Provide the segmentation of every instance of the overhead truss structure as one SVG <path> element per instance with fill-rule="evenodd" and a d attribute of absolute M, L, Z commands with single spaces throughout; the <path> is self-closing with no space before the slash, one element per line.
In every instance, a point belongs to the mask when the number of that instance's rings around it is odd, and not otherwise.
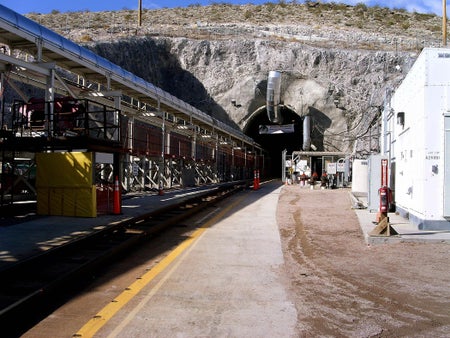
<path fill-rule="evenodd" d="M 70 151 L 80 149 L 113 155 L 114 159 L 98 163 L 98 176 L 100 181 L 112 183 L 113 176 L 119 176 L 126 191 L 201 184 L 244 178 L 252 175 L 253 169 L 262 165 L 263 149 L 242 132 L 212 117 L 139 77 L 35 22 L 5 7 L 0 4 L 0 94 L 2 114 L 2 130 L 0 134 L 2 167 L 25 152 L 30 163 L 34 162 L 31 154 L 40 151 Z M 24 83 L 44 90 L 45 95 L 36 102 L 25 94 L 18 83 Z M 6 86 L 12 88 L 22 100 L 7 107 L 3 94 Z M 68 117 L 60 103 L 66 99 L 78 108 Z M 41 105 L 42 113 L 41 120 L 31 120 L 32 114 L 37 115 L 37 105 Z M 99 136 L 92 137 L 94 130 L 99 130 Z"/>

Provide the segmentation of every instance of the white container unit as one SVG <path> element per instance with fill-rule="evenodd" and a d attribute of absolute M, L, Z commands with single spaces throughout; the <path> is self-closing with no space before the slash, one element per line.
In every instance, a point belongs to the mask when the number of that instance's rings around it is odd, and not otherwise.
<path fill-rule="evenodd" d="M 367 197 L 368 191 L 368 161 L 366 160 L 355 159 L 353 162 L 352 171 L 352 183 L 351 187 L 353 195 L 360 197 Z"/>
<path fill-rule="evenodd" d="M 384 112 L 386 149 L 384 153 L 390 157 L 392 169 L 395 174 L 394 183 L 396 209 L 403 215 L 409 217 L 410 221 L 417 225 L 419 229 L 438 230 L 450 229 L 450 157 L 450 49 L 432 48 L 426 48 L 422 52 L 400 86 L 393 95 L 390 101 L 390 106 Z"/>

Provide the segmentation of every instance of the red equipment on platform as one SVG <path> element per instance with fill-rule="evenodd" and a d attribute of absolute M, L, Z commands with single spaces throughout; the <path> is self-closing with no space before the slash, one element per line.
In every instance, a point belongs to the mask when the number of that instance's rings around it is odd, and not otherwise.
<path fill-rule="evenodd" d="M 380 214 L 381 213 L 387 213 L 389 210 L 389 205 L 391 201 L 391 191 L 389 187 L 384 186 L 379 189 L 380 202 L 379 209 Z"/>
<path fill-rule="evenodd" d="M 117 214 L 116 215 L 121 213 L 120 193 L 119 180 L 117 175 L 115 178 L 114 187 L 113 206 L 113 214 Z"/>

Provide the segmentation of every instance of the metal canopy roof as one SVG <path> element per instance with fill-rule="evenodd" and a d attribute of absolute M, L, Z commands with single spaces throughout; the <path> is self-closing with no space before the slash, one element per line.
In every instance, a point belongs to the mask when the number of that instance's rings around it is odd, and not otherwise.
<path fill-rule="evenodd" d="M 226 124 L 213 118 L 205 113 L 150 83 L 89 50 L 69 40 L 41 25 L 11 10 L 4 6 L 0 5 L 0 43 L 7 45 L 12 49 L 22 50 L 36 57 L 32 62 L 21 61 L 22 67 L 33 73 L 35 78 L 41 77 L 40 82 L 45 76 L 39 68 L 33 69 L 34 65 L 42 63 L 53 63 L 57 66 L 80 76 L 90 82 L 99 84 L 108 90 L 121 91 L 123 95 L 127 96 L 171 114 L 200 127 L 210 129 L 222 135 L 251 146 L 260 148 L 250 137 Z M 145 116 L 141 116 L 139 110 L 125 109 L 124 112 L 144 121 L 150 121 Z M 9 60 L 5 57 L 0 58 L 0 63 L 6 64 Z"/>

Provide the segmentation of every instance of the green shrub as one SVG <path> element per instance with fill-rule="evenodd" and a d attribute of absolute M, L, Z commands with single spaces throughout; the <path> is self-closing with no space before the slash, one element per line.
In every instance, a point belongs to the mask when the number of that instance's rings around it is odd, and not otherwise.
<path fill-rule="evenodd" d="M 276 5 L 274 3 L 270 2 L 267 2 L 263 4 L 266 6 L 266 7 L 268 11 L 273 11 Z"/>
<path fill-rule="evenodd" d="M 404 21 L 401 25 L 402 29 L 406 30 L 409 29 L 411 25 L 410 24 L 410 23 L 405 21 L 405 23 Z"/>
<path fill-rule="evenodd" d="M 285 8 L 287 5 L 286 0 L 279 0 L 278 3 L 278 5 L 282 7 L 283 8 Z"/>
<path fill-rule="evenodd" d="M 91 36 L 87 34 L 83 35 L 80 38 L 80 42 L 92 42 L 93 40 Z"/>
<path fill-rule="evenodd" d="M 357 3 L 354 7 L 355 10 L 359 12 L 361 11 L 362 12 L 366 12 L 367 10 L 367 6 L 363 3 Z"/>

